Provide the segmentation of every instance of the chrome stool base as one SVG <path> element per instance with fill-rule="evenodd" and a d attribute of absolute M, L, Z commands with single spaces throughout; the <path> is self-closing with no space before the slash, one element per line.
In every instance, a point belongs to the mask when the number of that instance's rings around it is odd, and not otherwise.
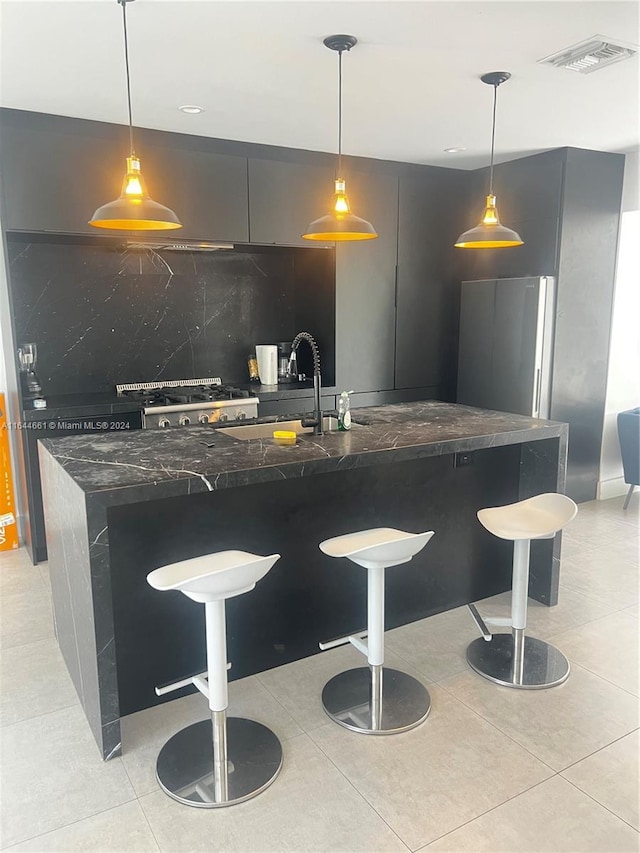
<path fill-rule="evenodd" d="M 221 782 L 215 778 L 212 720 L 207 719 L 184 728 L 167 741 L 160 752 L 157 760 L 156 775 L 161 788 L 174 799 L 184 804 L 201 808 L 212 808 L 228 806 L 247 800 L 261 793 L 275 780 L 281 769 L 283 757 L 280 741 L 272 731 L 258 722 L 241 718 L 230 717 L 226 719 L 227 774 Z M 221 792 L 216 798 L 216 781 Z"/>
<path fill-rule="evenodd" d="M 338 724 L 353 731 L 370 734 L 394 734 L 412 729 L 424 721 L 429 713 L 431 704 L 429 693 L 420 682 L 403 672 L 381 666 L 366 666 L 342 672 L 327 682 L 322 693 L 322 702 L 326 713 Z"/>
<path fill-rule="evenodd" d="M 510 633 L 493 634 L 491 641 L 485 641 L 482 637 L 475 640 L 467 647 L 467 662 L 477 673 L 491 681 L 504 686 L 522 689 L 541 689 L 556 686 L 564 682 L 569 677 L 570 665 L 565 656 L 553 646 L 541 640 L 528 636 L 520 636 L 520 653 L 514 654 L 514 644 L 518 644 L 518 637 Z"/>

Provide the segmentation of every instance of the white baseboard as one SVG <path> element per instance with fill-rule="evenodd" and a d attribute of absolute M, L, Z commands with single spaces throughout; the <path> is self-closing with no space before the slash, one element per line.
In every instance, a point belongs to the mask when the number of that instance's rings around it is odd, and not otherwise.
<path fill-rule="evenodd" d="M 625 495 L 629 489 L 629 485 L 625 482 L 623 477 L 616 478 L 603 481 L 598 481 L 596 499 L 599 500 L 606 500 Z"/>

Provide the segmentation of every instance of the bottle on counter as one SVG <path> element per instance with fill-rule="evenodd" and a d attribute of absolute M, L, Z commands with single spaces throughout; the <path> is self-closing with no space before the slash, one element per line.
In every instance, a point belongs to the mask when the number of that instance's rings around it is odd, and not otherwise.
<path fill-rule="evenodd" d="M 343 391 L 339 397 L 338 410 L 338 430 L 342 431 L 346 431 L 351 428 L 350 395 L 354 392 L 353 391 Z"/>
<path fill-rule="evenodd" d="M 250 382 L 260 383 L 259 375 L 257 359 L 256 354 L 252 352 L 247 358 L 247 362 L 249 377 Z"/>

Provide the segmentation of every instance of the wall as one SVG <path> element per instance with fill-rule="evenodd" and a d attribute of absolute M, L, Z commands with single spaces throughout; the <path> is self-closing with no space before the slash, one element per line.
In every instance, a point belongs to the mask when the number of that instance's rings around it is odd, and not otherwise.
<path fill-rule="evenodd" d="M 260 343 L 292 340 L 303 321 L 305 303 L 322 295 L 323 312 L 317 310 L 314 325 L 321 351 L 328 355 L 323 367 L 326 384 L 333 385 L 334 313 L 334 251 L 325 249 L 262 248 L 208 252 L 163 252 L 125 248 L 121 238 L 48 242 L 26 238 L 8 241 L 12 300 L 17 342 L 36 341 L 38 348 L 38 374 L 45 396 L 113 390 L 120 383 L 220 376 L 226 383 L 247 383 L 247 356 Z"/>

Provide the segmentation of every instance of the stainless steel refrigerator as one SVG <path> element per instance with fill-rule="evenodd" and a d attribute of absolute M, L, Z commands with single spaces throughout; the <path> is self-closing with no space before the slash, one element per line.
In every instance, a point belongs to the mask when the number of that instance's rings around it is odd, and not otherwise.
<path fill-rule="evenodd" d="M 550 407 L 555 303 L 555 281 L 551 276 L 470 281 L 462 282 L 458 363 L 457 402 L 468 405 L 548 419 Z"/>

